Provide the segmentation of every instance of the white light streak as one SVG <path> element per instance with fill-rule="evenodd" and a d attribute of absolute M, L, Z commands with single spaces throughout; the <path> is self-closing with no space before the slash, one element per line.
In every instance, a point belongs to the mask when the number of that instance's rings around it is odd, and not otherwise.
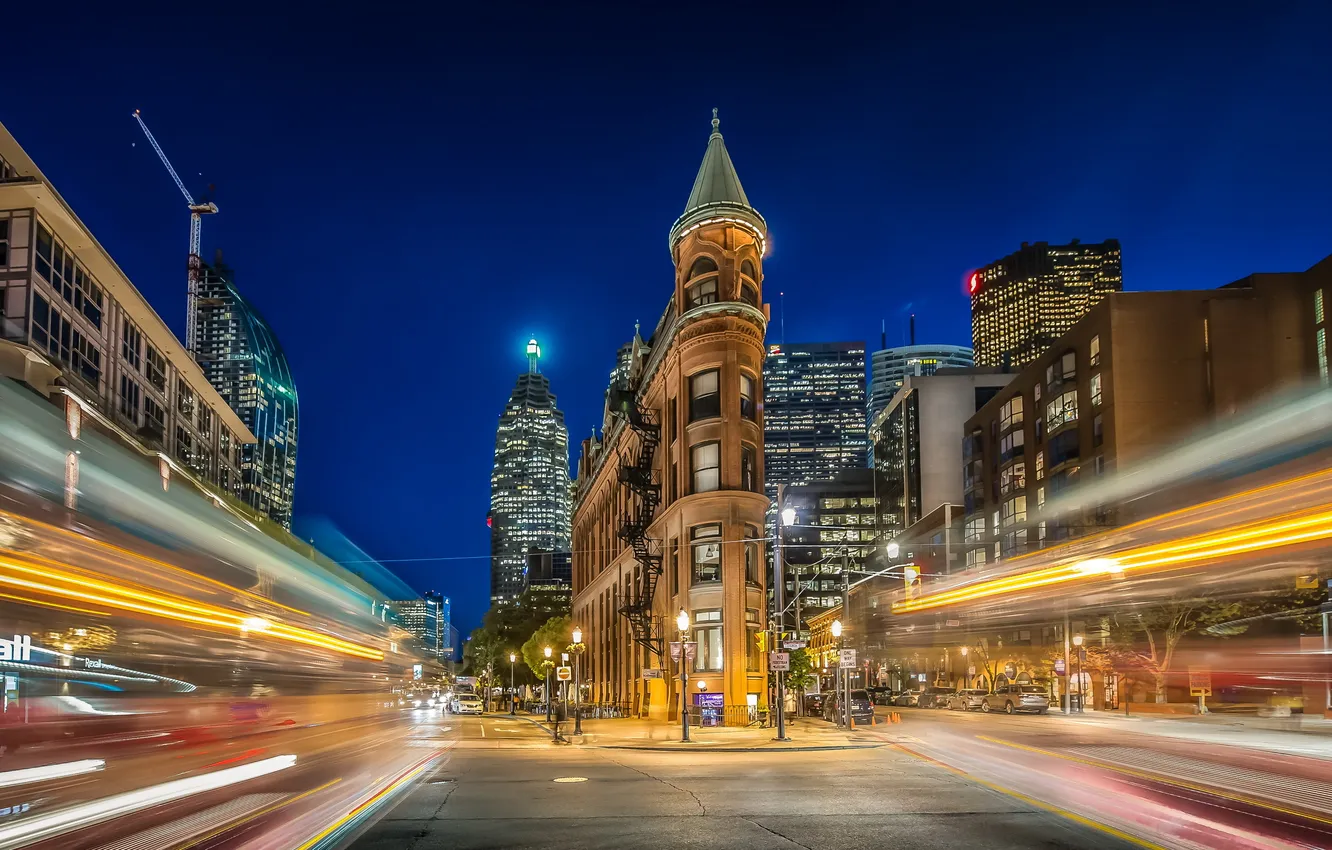
<path fill-rule="evenodd" d="M 53 779 L 79 775 L 103 769 L 105 762 L 99 759 L 90 759 L 4 772 L 0 772 L 0 787 L 8 787 Z"/>
<path fill-rule="evenodd" d="M 112 796 L 33 817 L 0 829 L 0 850 L 8 850 L 51 838 L 129 813 L 266 775 L 293 766 L 297 760 L 296 755 L 282 755 L 256 762 L 201 775 L 178 780 Z"/>

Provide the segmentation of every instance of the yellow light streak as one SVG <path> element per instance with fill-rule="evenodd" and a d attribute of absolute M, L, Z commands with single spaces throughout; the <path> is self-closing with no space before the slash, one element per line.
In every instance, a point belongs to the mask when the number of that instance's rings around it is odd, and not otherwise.
<path fill-rule="evenodd" d="M 256 619 L 249 612 L 235 611 L 89 577 L 29 560 L 0 556 L 0 584 L 67 600 L 73 599 L 108 607 L 213 628 L 246 633 L 253 639 L 274 638 L 372 660 L 383 660 L 384 654 L 379 650 L 303 628 L 266 620 L 267 628 L 256 632 L 249 629 Z M 55 602 L 51 607 L 68 607 Z"/>
<path fill-rule="evenodd" d="M 1115 570 L 1087 570 L 1083 560 L 1072 561 L 911 599 L 892 603 L 891 610 L 898 614 L 921 611 L 1074 581 L 1104 580 L 1111 575 L 1162 570 L 1270 548 L 1277 548 L 1332 538 L 1332 511 L 1324 510 L 1315 514 L 1271 519 L 1256 525 L 1234 527 L 1177 541 L 1142 547 L 1114 555 L 1119 567 Z"/>

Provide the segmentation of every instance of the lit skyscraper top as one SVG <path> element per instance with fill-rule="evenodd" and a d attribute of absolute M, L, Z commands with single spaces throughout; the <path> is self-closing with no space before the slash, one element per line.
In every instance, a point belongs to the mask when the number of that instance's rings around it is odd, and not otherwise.
<path fill-rule="evenodd" d="M 514 604 L 523 591 L 528 549 L 534 547 L 548 552 L 567 553 L 570 549 L 571 488 L 569 474 L 567 428 L 546 377 L 539 372 L 540 346 L 534 338 L 527 343 L 528 371 L 520 376 L 500 418 L 496 439 L 491 498 L 491 605 Z"/>
<path fill-rule="evenodd" d="M 940 368 L 969 367 L 973 366 L 973 353 L 971 348 L 961 346 L 941 344 L 937 345 L 913 344 L 882 349 L 873 353 L 871 357 L 871 369 L 868 420 L 871 424 L 877 414 L 887 406 L 908 376 L 934 375 Z"/>
<path fill-rule="evenodd" d="M 1020 250 L 971 273 L 967 286 L 971 301 L 973 345 L 976 365 L 1022 367 L 1038 358 L 1108 293 L 1122 290 L 1121 251 L 1119 241 L 1111 239 L 1101 243 L 1084 244 L 1076 240 L 1067 245 L 1023 244 Z"/>

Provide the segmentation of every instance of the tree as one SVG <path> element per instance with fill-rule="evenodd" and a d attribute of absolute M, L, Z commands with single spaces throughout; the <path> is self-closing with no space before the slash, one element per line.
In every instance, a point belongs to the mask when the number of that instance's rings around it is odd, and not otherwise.
<path fill-rule="evenodd" d="M 806 649 L 801 648 L 789 652 L 789 669 L 786 675 L 786 685 L 792 689 L 803 692 L 814 683 L 813 661 Z"/>
<path fill-rule="evenodd" d="M 1207 596 L 1192 597 L 1174 596 L 1156 604 L 1114 614 L 1110 618 L 1110 645 L 1120 658 L 1144 670 L 1154 678 L 1157 703 L 1167 703 L 1166 683 L 1178 645 L 1184 637 L 1210 626 L 1235 622 L 1243 617 L 1245 604 L 1237 601 L 1223 601 Z M 1231 634 L 1241 633 L 1245 627 L 1239 626 L 1232 629 Z"/>
<path fill-rule="evenodd" d="M 522 657 L 531 671 L 540 679 L 544 680 L 546 673 L 546 659 L 544 655 L 544 646 L 550 646 L 553 650 L 551 662 L 559 663 L 559 653 L 566 651 L 571 639 L 571 619 L 567 616 L 558 616 L 551 618 L 534 631 L 521 648 Z"/>

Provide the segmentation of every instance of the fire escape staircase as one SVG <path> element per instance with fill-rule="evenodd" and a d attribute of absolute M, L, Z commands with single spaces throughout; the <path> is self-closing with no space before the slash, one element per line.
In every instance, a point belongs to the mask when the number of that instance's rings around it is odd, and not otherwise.
<path fill-rule="evenodd" d="M 628 502 L 627 511 L 617 535 L 630 546 L 640 567 L 637 585 L 625 596 L 625 602 L 618 610 L 629 621 L 634 641 L 660 657 L 664 657 L 664 629 L 654 616 L 653 605 L 656 589 L 662 573 L 662 553 L 647 534 L 661 500 L 661 486 L 653 481 L 653 466 L 661 435 L 660 425 L 652 412 L 639 404 L 633 391 L 625 386 L 612 391 L 611 408 L 638 436 L 637 446 L 627 452 L 629 461 L 621 465 L 618 478 L 633 496 Z"/>

